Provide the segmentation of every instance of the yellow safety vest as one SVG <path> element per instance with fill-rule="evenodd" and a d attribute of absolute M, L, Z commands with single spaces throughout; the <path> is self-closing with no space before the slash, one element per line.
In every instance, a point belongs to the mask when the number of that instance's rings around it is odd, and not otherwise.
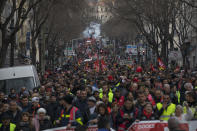
<path fill-rule="evenodd" d="M 178 99 L 178 103 L 180 104 L 180 95 L 181 97 L 180 91 L 176 91 L 176 95 Z"/>
<path fill-rule="evenodd" d="M 166 110 L 165 108 L 161 116 L 160 117 L 161 120 L 168 121 L 168 120 L 173 113 L 175 112 L 176 106 L 176 105 L 171 103 L 167 108 Z M 160 110 L 162 109 L 163 105 L 162 103 L 158 103 L 157 105 L 157 109 Z"/>
<path fill-rule="evenodd" d="M 108 95 L 108 100 L 111 104 L 113 100 L 113 93 L 111 89 L 110 88 Z M 100 97 L 102 100 L 103 96 L 103 91 L 104 90 L 100 89 L 99 99 Z"/>
<path fill-rule="evenodd" d="M 10 123 L 10 131 L 15 131 L 16 125 L 12 123 Z M 2 127 L 2 123 L 0 123 L 0 129 Z"/>
<path fill-rule="evenodd" d="M 191 110 L 193 115 L 194 115 L 193 118 L 196 119 L 197 119 L 197 115 L 196 108 L 194 107 L 190 107 Z M 182 112 L 187 113 L 187 109 L 184 105 L 183 110 L 184 111 Z"/>

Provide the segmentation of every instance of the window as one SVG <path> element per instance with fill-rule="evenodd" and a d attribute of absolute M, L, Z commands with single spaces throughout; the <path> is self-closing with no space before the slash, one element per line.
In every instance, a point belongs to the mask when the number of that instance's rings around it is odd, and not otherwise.
<path fill-rule="evenodd" d="M 0 90 L 3 90 L 7 95 L 12 87 L 13 88 L 18 92 L 20 91 L 21 87 L 25 87 L 29 90 L 33 89 L 35 87 L 34 82 L 34 81 L 33 77 L 26 77 L 22 78 L 10 79 L 4 80 L 0 80 Z"/>

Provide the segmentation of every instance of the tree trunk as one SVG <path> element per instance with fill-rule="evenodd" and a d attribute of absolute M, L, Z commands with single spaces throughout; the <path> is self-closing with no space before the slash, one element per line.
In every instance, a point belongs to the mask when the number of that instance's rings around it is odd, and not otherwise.
<path fill-rule="evenodd" d="M 163 61 L 165 65 L 166 67 L 167 65 L 167 56 L 166 58 L 167 54 L 167 46 L 166 42 L 163 41 L 162 43 L 161 56 Z"/>
<path fill-rule="evenodd" d="M 4 66 L 6 58 L 7 50 L 9 45 L 9 41 L 7 40 L 6 40 L 5 36 L 6 38 L 4 31 L 2 31 L 2 45 L 0 53 L 0 68 Z"/>
<path fill-rule="evenodd" d="M 182 59 L 183 67 L 186 67 L 186 56 L 184 48 L 181 49 Z"/>
<path fill-rule="evenodd" d="M 11 38 L 11 42 L 10 45 L 11 43 L 10 54 L 10 67 L 13 67 L 14 65 L 14 58 L 15 44 L 15 37 L 13 38 Z"/>
<path fill-rule="evenodd" d="M 41 42 L 40 40 L 38 44 L 39 48 L 39 69 L 41 73 L 41 63 L 42 59 L 41 50 Z"/>
<path fill-rule="evenodd" d="M 36 55 L 37 51 L 36 51 L 35 38 L 32 38 L 32 64 L 36 66 Z"/>

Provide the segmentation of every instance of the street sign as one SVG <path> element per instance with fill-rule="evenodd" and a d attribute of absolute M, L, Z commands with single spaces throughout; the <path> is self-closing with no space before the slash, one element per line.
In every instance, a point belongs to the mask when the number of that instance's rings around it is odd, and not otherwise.
<path fill-rule="evenodd" d="M 133 55 L 137 55 L 137 45 L 127 45 L 126 50 L 126 52 Z"/>
<path fill-rule="evenodd" d="M 72 47 L 70 47 L 64 50 L 64 55 L 67 56 L 75 56 L 76 55 L 74 49 L 73 51 Z"/>
<path fill-rule="evenodd" d="M 122 65 L 133 65 L 133 61 L 129 60 L 120 60 L 119 64 Z"/>

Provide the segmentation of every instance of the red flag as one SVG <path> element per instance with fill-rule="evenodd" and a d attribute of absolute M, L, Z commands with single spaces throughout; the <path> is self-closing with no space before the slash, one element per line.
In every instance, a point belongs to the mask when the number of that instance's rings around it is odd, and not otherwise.
<path fill-rule="evenodd" d="M 99 60 L 96 60 L 94 63 L 94 69 L 97 71 L 95 72 L 99 72 L 100 68 L 99 70 Z"/>
<path fill-rule="evenodd" d="M 152 63 L 151 66 L 151 70 L 154 71 L 155 71 L 155 69 Z"/>
<path fill-rule="evenodd" d="M 88 71 L 89 71 L 89 66 L 88 61 L 85 66 L 85 70 Z"/>
<path fill-rule="evenodd" d="M 159 69 L 160 70 L 165 70 L 165 66 L 161 59 L 159 58 L 158 57 Z"/>
<path fill-rule="evenodd" d="M 178 65 L 174 71 L 176 73 L 180 71 L 180 67 Z"/>
<path fill-rule="evenodd" d="M 107 66 L 104 60 L 102 58 L 101 63 L 102 71 L 106 71 L 107 70 Z"/>
<path fill-rule="evenodd" d="M 140 66 L 138 66 L 136 70 L 136 72 L 141 73 L 142 71 L 142 67 Z"/>
<path fill-rule="evenodd" d="M 80 65 L 82 61 L 80 58 L 78 61 L 78 65 Z"/>

